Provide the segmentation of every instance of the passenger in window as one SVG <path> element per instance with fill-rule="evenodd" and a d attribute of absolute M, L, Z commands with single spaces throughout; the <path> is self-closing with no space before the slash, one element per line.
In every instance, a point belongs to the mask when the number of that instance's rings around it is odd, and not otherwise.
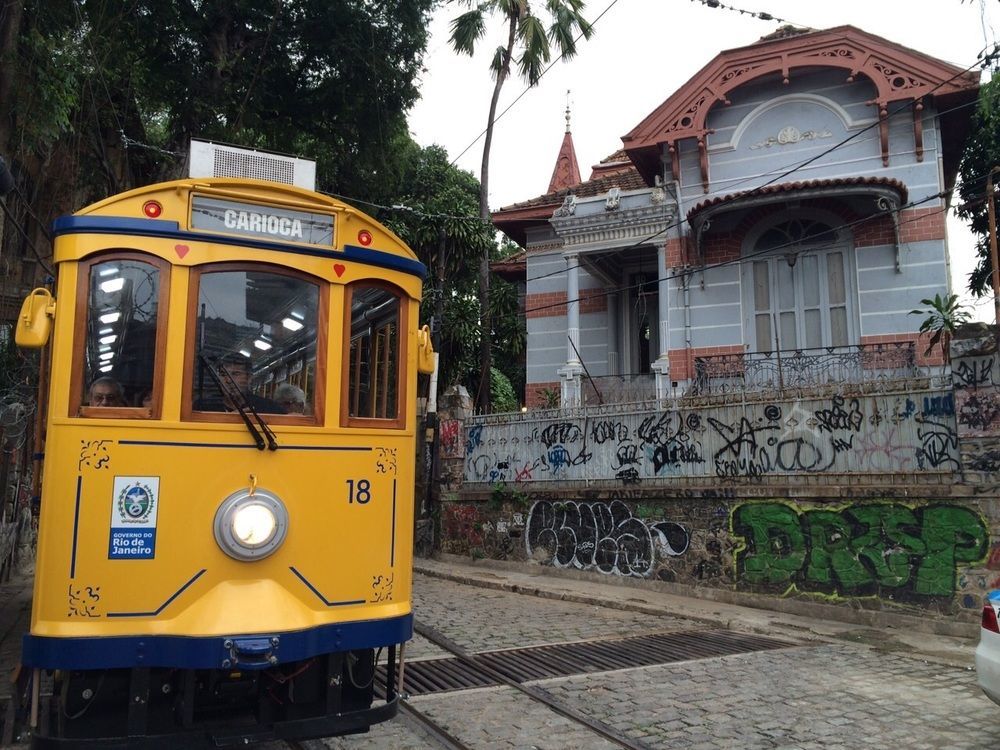
<path fill-rule="evenodd" d="M 305 394 L 302 389 L 290 383 L 286 382 L 279 385 L 274 392 L 274 399 L 281 408 L 288 414 L 305 414 Z"/>
<path fill-rule="evenodd" d="M 273 400 L 259 396 L 251 392 L 251 372 L 249 360 L 241 356 L 227 358 L 217 363 L 215 367 L 224 385 L 229 386 L 231 379 L 248 404 L 260 413 L 283 413 L 283 409 Z M 235 404 L 228 394 L 224 393 L 220 397 L 200 399 L 194 403 L 194 409 L 204 411 L 218 411 L 233 412 L 238 410 Z"/>
<path fill-rule="evenodd" d="M 125 396 L 123 387 L 115 378 L 104 376 L 93 381 L 88 392 L 88 405 L 99 407 L 118 407 L 125 406 Z"/>
<path fill-rule="evenodd" d="M 152 398 L 152 389 L 147 389 L 143 391 L 140 402 L 140 405 L 145 408 L 149 408 L 151 406 Z"/>

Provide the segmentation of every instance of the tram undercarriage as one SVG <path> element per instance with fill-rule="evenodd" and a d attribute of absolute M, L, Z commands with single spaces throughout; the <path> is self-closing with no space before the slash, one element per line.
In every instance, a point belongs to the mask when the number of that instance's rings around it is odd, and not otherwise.
<path fill-rule="evenodd" d="M 367 732 L 370 725 L 392 718 L 398 710 L 395 682 L 396 648 L 389 646 L 384 701 L 375 698 L 384 691 L 376 679 L 376 652 L 372 649 L 341 652 L 265 669 L 209 670 L 142 668 L 55 672 L 52 698 L 41 702 L 33 744 L 34 748 L 154 748 L 243 746 L 268 741 L 325 737 Z"/>

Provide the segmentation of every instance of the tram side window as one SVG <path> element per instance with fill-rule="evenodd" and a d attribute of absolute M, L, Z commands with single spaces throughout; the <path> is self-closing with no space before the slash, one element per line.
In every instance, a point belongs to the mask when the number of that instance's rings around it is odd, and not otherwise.
<path fill-rule="evenodd" d="M 347 409 L 350 418 L 365 419 L 398 419 L 399 409 L 400 355 L 400 322 L 401 306 L 399 297 L 381 287 L 359 285 L 352 287 L 350 298 L 350 344 L 347 364 L 348 377 Z"/>
<path fill-rule="evenodd" d="M 202 412 L 237 412 L 240 391 L 245 402 L 261 413 L 315 418 L 317 386 L 317 333 L 319 329 L 319 286 L 302 278 L 266 270 L 206 270 L 199 275 L 194 359 L 192 374 L 192 410 Z"/>
<path fill-rule="evenodd" d="M 131 259 L 112 259 L 91 265 L 89 271 L 88 308 L 83 348 L 83 389 L 81 401 L 84 407 L 149 407 L 153 397 L 161 278 L 159 269 L 153 264 Z M 93 412 L 88 411 L 87 416 L 102 416 L 100 410 Z"/>

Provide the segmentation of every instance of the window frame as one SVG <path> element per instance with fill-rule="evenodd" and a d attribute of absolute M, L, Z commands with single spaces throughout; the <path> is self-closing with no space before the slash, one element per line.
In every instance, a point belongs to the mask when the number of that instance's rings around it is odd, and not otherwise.
<path fill-rule="evenodd" d="M 197 410 L 193 408 L 193 381 L 198 308 L 202 275 L 210 273 L 233 272 L 249 272 L 270 273 L 293 278 L 315 285 L 318 290 L 316 332 L 315 390 L 311 404 L 312 412 L 300 415 L 266 413 L 260 415 L 268 425 L 324 426 L 328 341 L 330 283 L 325 279 L 285 266 L 262 262 L 236 261 L 212 263 L 191 267 L 189 271 L 188 298 L 186 308 L 186 322 L 181 404 L 181 420 L 192 422 L 235 423 L 242 424 L 242 417 L 236 412 L 221 412 Z"/>
<path fill-rule="evenodd" d="M 169 293 L 172 265 L 160 257 L 141 250 L 124 249 L 114 249 L 87 257 L 77 263 L 77 289 L 72 354 L 73 370 L 71 375 L 68 416 L 75 418 L 121 419 L 144 419 L 157 420 L 162 418 L 162 400 L 165 369 L 167 330 L 169 315 Z M 159 271 L 159 291 L 157 301 L 157 315 L 151 402 L 149 407 L 96 407 L 83 404 L 84 382 L 84 369 L 83 364 L 86 345 L 87 323 L 90 301 L 90 281 L 93 268 L 97 265 L 118 260 L 145 263 L 154 267 Z"/>
<path fill-rule="evenodd" d="M 345 286 L 344 292 L 342 357 L 340 426 L 350 428 L 374 428 L 403 430 L 406 426 L 406 392 L 408 360 L 409 330 L 408 322 L 410 297 L 403 289 L 386 281 L 375 278 L 367 278 L 354 281 Z M 380 289 L 395 297 L 399 304 L 398 328 L 398 366 L 396 376 L 396 391 L 397 395 L 396 414 L 395 418 L 359 417 L 350 415 L 350 392 L 352 318 L 351 311 L 353 302 L 354 290 L 363 287 Z"/>

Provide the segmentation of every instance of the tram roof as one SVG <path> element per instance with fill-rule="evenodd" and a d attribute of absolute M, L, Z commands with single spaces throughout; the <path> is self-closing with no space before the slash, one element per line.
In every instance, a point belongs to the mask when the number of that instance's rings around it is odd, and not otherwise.
<path fill-rule="evenodd" d="M 345 202 L 327 195 L 282 183 L 243 178 L 215 178 L 190 178 L 152 184 L 111 196 L 80 209 L 73 216 L 109 216 L 140 219 L 158 218 L 178 220 L 181 207 L 186 220 L 192 194 L 236 202 L 299 211 L 311 211 L 335 216 L 338 225 L 334 238 L 334 248 L 339 249 L 361 245 L 370 250 L 390 253 L 417 261 L 417 255 L 391 230 L 369 215 Z M 162 205 L 162 215 L 151 216 L 143 209 L 152 200 Z M 367 230 L 371 237 L 367 244 L 359 239 L 363 230 Z"/>

